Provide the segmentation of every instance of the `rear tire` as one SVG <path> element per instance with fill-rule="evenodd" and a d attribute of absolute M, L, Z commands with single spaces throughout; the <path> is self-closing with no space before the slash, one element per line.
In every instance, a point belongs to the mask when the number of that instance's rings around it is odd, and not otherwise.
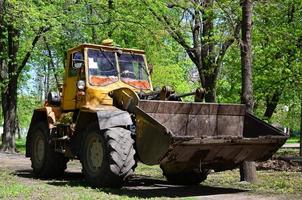
<path fill-rule="evenodd" d="M 34 175 L 39 178 L 50 178 L 59 177 L 63 175 L 65 170 L 67 166 L 68 159 L 62 154 L 55 152 L 53 148 L 51 147 L 49 135 L 49 130 L 46 123 L 40 122 L 34 126 L 32 131 L 30 147 L 31 149 L 31 164 L 33 171 Z"/>
<path fill-rule="evenodd" d="M 209 170 L 201 170 L 195 169 L 197 170 L 193 170 L 185 172 L 171 173 L 167 172 L 163 170 L 163 175 L 166 177 L 167 181 L 173 184 L 180 185 L 197 185 L 201 183 L 203 181 L 207 179 L 207 175 L 209 174 Z"/>
<path fill-rule="evenodd" d="M 97 124 L 89 126 L 82 145 L 82 151 L 81 160 L 83 168 L 83 172 L 89 184 L 95 187 L 121 187 L 125 179 L 134 172 L 136 164 L 134 157 L 135 151 L 133 147 L 134 141 L 131 137 L 131 133 L 129 130 L 119 127 L 110 128 L 101 133 Z"/>

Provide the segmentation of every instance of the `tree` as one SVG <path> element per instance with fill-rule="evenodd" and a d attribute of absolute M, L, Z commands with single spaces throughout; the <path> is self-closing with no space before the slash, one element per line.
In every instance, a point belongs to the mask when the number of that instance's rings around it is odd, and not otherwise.
<path fill-rule="evenodd" d="M 226 12 L 219 3 L 213 0 L 207 0 L 203 1 L 199 0 L 185 1 L 166 1 L 158 3 L 143 0 L 144 3 L 152 15 L 158 20 L 171 36 L 176 41 L 182 46 L 198 70 L 201 86 L 205 88 L 206 92 L 205 98 L 207 102 L 216 102 L 216 87 L 218 74 L 223 62 L 223 59 L 228 49 L 233 43 L 238 36 L 240 28 L 238 19 L 232 13 L 228 12 L 224 15 L 229 17 L 217 18 L 219 12 Z M 216 21 L 220 23 L 214 23 Z"/>
<path fill-rule="evenodd" d="M 253 1 L 253 38 L 252 42 L 253 50 L 253 72 L 254 114 L 266 120 L 271 123 L 289 127 L 293 130 L 299 130 L 300 107 L 299 99 L 302 73 L 301 62 L 301 41 L 302 25 L 300 22 L 302 10 L 302 2 L 295 0 L 284 1 L 280 0 L 274 1 Z M 228 51 L 224 60 L 224 64 L 221 71 L 217 90 L 219 95 L 219 102 L 235 102 L 239 103 L 241 101 L 236 97 L 240 92 L 240 87 L 241 77 L 233 71 L 240 71 L 239 49 L 232 46 Z M 283 108 L 285 105 L 289 107 L 289 112 L 284 112 Z"/>
<path fill-rule="evenodd" d="M 301 108 L 300 113 L 300 151 L 299 154 L 301 158 L 302 156 L 302 96 L 301 94 L 300 105 L 300 110 Z"/>
<path fill-rule="evenodd" d="M 252 54 L 251 45 L 252 23 L 252 0 L 242 0 L 242 38 L 240 47 L 241 51 L 241 55 L 242 77 L 242 85 L 241 102 L 246 105 L 247 110 L 249 113 L 253 113 L 254 102 L 253 101 L 253 95 L 252 72 Z M 256 168 L 254 162 L 243 162 L 240 168 L 240 173 L 241 181 L 256 182 Z"/>
<path fill-rule="evenodd" d="M 287 98 L 288 94 L 287 91 L 297 84 L 298 77 L 301 73 L 297 68 L 297 63 L 299 66 L 301 35 L 301 27 L 300 22 L 301 14 L 301 2 L 294 0 L 284 1 L 279 0 L 272 2 L 263 2 L 255 4 L 255 16 L 254 25 L 255 29 L 254 33 L 255 39 L 253 44 L 255 48 L 255 57 L 257 58 L 255 62 L 255 70 L 260 72 L 256 76 L 255 89 L 259 92 L 256 96 L 256 102 L 265 101 L 264 119 L 270 120 L 273 114 L 276 110 L 278 104 L 286 104 L 292 97 Z"/>
<path fill-rule="evenodd" d="M 34 2 L 7 1 L 1 1 L 1 34 L 2 36 L 1 40 L 3 45 L 1 49 L 1 75 L 0 79 L 2 84 L 1 90 L 2 104 L 2 108 L 4 119 L 4 127 L 2 139 L 2 145 L 1 150 L 11 152 L 15 152 L 15 137 L 17 118 L 16 114 L 17 112 L 17 98 L 18 80 L 30 57 L 34 48 L 42 35 L 50 29 L 50 26 L 44 18 L 40 19 L 40 24 L 31 24 L 35 28 L 22 26 L 30 21 L 32 16 L 28 12 L 28 5 L 32 8 L 36 8 Z M 20 20 L 20 19 L 22 19 L 22 25 Z M 39 19 L 42 16 L 38 16 Z"/>
<path fill-rule="evenodd" d="M 5 32 L 3 24 L 4 22 L 3 15 L 4 17 L 4 0 L 0 0 L 0 89 L 2 89 L 5 76 L 4 78 L 4 45 L 5 45 L 4 40 L 4 32 Z M 3 142 L 4 138 L 2 134 L 1 137 L 1 142 Z M 1 101 L 0 99 L 1 105 L 3 104 L 2 103 L 3 99 L 1 95 Z M 3 112 L 2 110 L 2 106 L 1 107 L 1 112 Z M 0 124 L 2 127 L 2 123 Z M 2 122 L 2 120 L 0 121 Z M 2 116 L 1 117 L 2 119 Z"/>

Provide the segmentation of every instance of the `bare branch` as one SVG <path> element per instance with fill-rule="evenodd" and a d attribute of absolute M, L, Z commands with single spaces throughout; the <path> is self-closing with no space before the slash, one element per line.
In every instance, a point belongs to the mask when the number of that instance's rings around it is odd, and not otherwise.
<path fill-rule="evenodd" d="M 148 3 L 144 0 L 143 2 L 147 7 L 148 9 L 154 17 L 164 25 L 167 30 L 176 41 L 187 50 L 191 49 L 190 48 L 190 47 L 186 42 L 184 38 L 180 32 L 180 31 L 175 28 L 171 23 L 169 19 L 165 16 L 161 16 L 158 14 L 157 14 L 155 10 L 150 7 Z"/>
<path fill-rule="evenodd" d="M 231 37 L 222 44 L 218 55 L 216 63 L 217 63 L 219 66 L 222 61 L 226 53 L 226 52 L 231 45 L 237 40 L 239 40 L 239 35 L 241 26 L 241 22 L 238 20 L 232 36 L 233 37 Z"/>
<path fill-rule="evenodd" d="M 38 41 L 42 35 L 44 33 L 50 30 L 50 27 L 41 27 L 40 29 L 33 40 L 31 46 L 25 55 L 20 65 L 17 70 L 16 74 L 15 74 L 14 78 L 18 78 L 19 76 L 26 64 L 31 55 L 33 49 Z"/>
<path fill-rule="evenodd" d="M 236 24 L 230 14 L 225 8 L 225 7 L 221 5 L 219 1 L 216 1 L 217 4 L 220 9 L 225 13 L 226 17 L 228 20 L 232 25 L 234 28 L 236 25 Z"/>
<path fill-rule="evenodd" d="M 48 55 L 50 59 L 51 68 L 52 68 L 56 83 L 58 91 L 60 88 L 60 86 L 58 78 L 56 73 L 56 69 L 53 58 L 52 53 L 50 49 L 49 45 L 45 36 L 43 36 L 43 41 L 44 39 L 45 46 L 48 52 Z"/>

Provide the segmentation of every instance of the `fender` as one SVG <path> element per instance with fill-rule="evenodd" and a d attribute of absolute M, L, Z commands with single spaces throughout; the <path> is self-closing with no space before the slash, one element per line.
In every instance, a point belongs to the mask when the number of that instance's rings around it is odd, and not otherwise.
<path fill-rule="evenodd" d="M 85 108 L 81 109 L 78 115 L 76 122 L 75 133 L 75 137 L 71 137 L 71 147 L 72 151 L 75 155 L 80 156 L 81 142 L 85 133 L 86 128 L 92 123 L 98 123 L 99 127 L 99 130 L 104 130 L 112 127 L 123 126 L 128 126 L 133 124 L 130 114 L 126 111 L 121 110 L 113 106 L 102 106 L 104 107 L 96 108 Z"/>
<path fill-rule="evenodd" d="M 60 116 L 61 112 L 60 113 L 60 108 L 56 107 L 50 107 L 46 106 L 48 107 L 37 109 L 35 109 L 32 117 L 31 121 L 26 138 L 26 152 L 25 156 L 28 157 L 32 156 L 31 155 L 30 149 L 31 141 L 32 130 L 37 123 L 43 122 L 47 124 L 48 124 L 49 129 L 53 128 L 55 123 L 56 123 L 58 116 Z"/>

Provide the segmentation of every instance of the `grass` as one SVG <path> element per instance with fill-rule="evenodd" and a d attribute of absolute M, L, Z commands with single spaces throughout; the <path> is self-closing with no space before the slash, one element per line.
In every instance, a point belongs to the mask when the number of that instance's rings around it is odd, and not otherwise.
<path fill-rule="evenodd" d="M 285 142 L 288 143 L 300 143 L 300 136 L 292 136 Z"/>
<path fill-rule="evenodd" d="M 16 139 L 15 144 L 16 144 L 16 148 L 18 153 L 25 154 L 25 148 L 26 148 L 25 146 L 26 142 L 26 138 L 22 138 L 20 139 Z M 0 139 L 0 147 L 2 143 Z"/>
<path fill-rule="evenodd" d="M 231 170 L 233 171 L 228 171 L 211 174 L 208 178 L 204 183 L 209 186 L 230 187 L 243 190 L 248 190 L 252 193 L 263 194 L 274 194 L 279 195 L 286 194 L 297 195 L 302 197 L 302 172 L 287 172 L 265 171 L 258 171 L 257 173 L 258 181 L 254 184 L 238 182 L 239 178 L 240 180 L 239 170 Z"/>
<path fill-rule="evenodd" d="M 166 199 L 172 197 L 166 194 L 171 189 L 165 188 L 158 194 L 158 190 L 150 191 L 144 186 L 136 187 L 132 190 L 122 189 L 93 189 L 86 184 L 82 177 L 72 178 L 68 180 L 35 180 L 30 177 L 24 177 L 15 175 L 9 170 L 5 170 L 0 168 L 0 199 L 88 199 L 140 199 L 146 197 L 154 199 Z M 302 199 L 302 172 L 287 172 L 265 171 L 257 171 L 258 180 L 257 183 L 252 184 L 239 182 L 240 177 L 238 169 L 224 172 L 211 173 L 206 181 L 202 183 L 199 188 L 192 189 L 192 191 L 201 191 L 202 194 L 205 187 L 214 190 L 220 189 L 243 190 L 247 194 L 253 195 L 258 194 L 270 196 L 272 195 L 281 196 L 286 199 Z M 161 181 L 164 180 L 161 169 L 157 166 L 150 166 L 139 164 L 135 172 L 136 175 Z M 276 156 L 289 155 L 299 155 L 299 149 L 281 149 L 277 152 Z M 25 153 L 25 139 L 16 140 L 16 147 L 20 153 Z M 177 194 L 187 199 L 194 199 L 191 194 L 183 193 L 181 187 Z"/>
<path fill-rule="evenodd" d="M 79 199 L 95 200 L 93 199 L 105 199 L 109 200 L 114 199 L 142 199 L 134 194 L 129 193 L 127 190 L 102 188 L 93 189 L 86 184 L 80 176 L 79 173 L 77 178 L 71 178 L 71 180 L 35 180 L 29 177 L 22 178 L 22 176 L 14 175 L 12 171 L 0 169 L 0 199 L 64 199 L 68 200 Z M 161 176 L 158 167 L 148 167 L 144 165 L 140 165 L 137 169 L 138 173 L 151 174 L 155 174 L 154 178 L 155 177 Z M 156 197 L 152 199 L 168 199 L 165 197 Z"/>
<path fill-rule="evenodd" d="M 277 156 L 299 156 L 299 151 L 301 151 L 297 148 L 281 148 L 274 154 Z"/>
<path fill-rule="evenodd" d="M 19 182 L 17 177 L 13 176 L 9 173 L 6 171 L 0 171 L 0 199 L 5 199 L 17 197 L 20 198 L 20 197 L 25 198 L 26 198 L 30 196 L 30 188 L 24 184 L 23 184 Z"/>
<path fill-rule="evenodd" d="M 25 154 L 25 150 L 26 146 L 25 148 L 26 138 L 22 138 L 20 139 L 16 139 L 16 148 L 19 153 Z"/>
<path fill-rule="evenodd" d="M 148 190 L 146 186 L 140 186 L 141 188 L 134 187 L 130 190 L 126 189 L 94 189 L 86 185 L 86 184 L 81 177 L 75 178 L 68 180 L 35 180 L 29 177 L 16 176 L 7 170 L 0 170 L 0 199 L 86 199 L 88 200 L 93 199 L 140 199 L 146 197 L 151 197 L 151 199 L 165 199 L 169 198 L 169 188 L 163 188 L 159 194 L 153 194 L 152 188 L 148 194 Z M 265 196 L 269 196 L 273 195 L 278 196 L 284 196 L 298 199 L 302 199 L 302 173 L 292 172 L 257 171 L 258 182 L 254 184 L 244 183 L 239 182 L 239 171 L 235 170 L 222 172 L 211 173 L 206 181 L 202 183 L 200 187 L 191 189 L 193 195 L 197 191 L 204 195 L 203 188 L 210 188 L 210 190 L 218 190 L 224 189 L 225 191 L 230 190 L 243 190 L 247 195 L 260 194 Z M 161 170 L 158 166 L 152 166 L 152 167 L 141 164 L 140 163 L 135 173 L 138 175 L 146 175 L 151 176 L 151 179 L 164 180 Z M 186 199 L 196 199 L 187 193 L 182 194 L 183 186 L 178 189 L 178 194 Z"/>

